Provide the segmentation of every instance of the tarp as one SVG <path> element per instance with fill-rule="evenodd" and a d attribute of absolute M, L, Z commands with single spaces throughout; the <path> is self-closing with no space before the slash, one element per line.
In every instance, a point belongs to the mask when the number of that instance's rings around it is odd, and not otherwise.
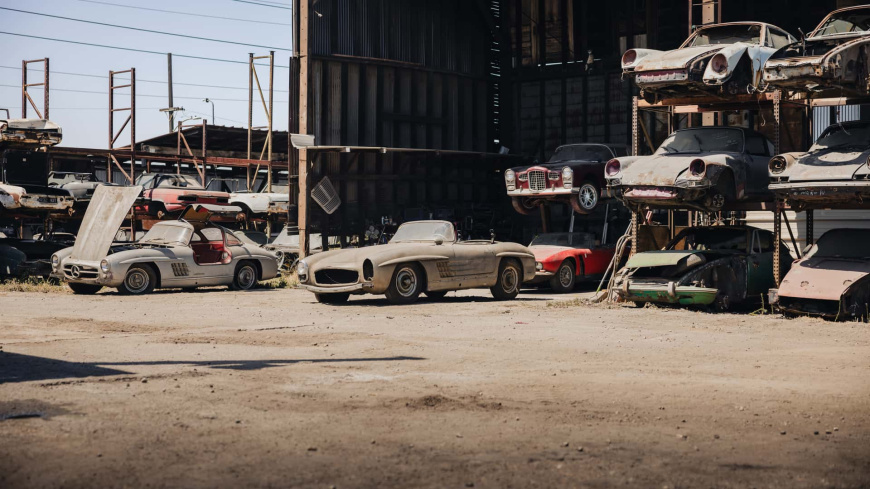
<path fill-rule="evenodd" d="M 142 186 L 119 187 L 99 185 L 95 190 L 80 227 L 70 258 L 83 261 L 100 261 L 106 257 L 117 232 L 136 199 L 142 191 Z"/>

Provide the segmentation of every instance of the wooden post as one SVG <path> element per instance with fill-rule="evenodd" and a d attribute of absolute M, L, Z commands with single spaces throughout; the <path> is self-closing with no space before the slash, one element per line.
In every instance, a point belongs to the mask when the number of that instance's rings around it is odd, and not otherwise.
<path fill-rule="evenodd" d="M 300 0 L 297 17 L 297 26 L 299 34 L 299 42 L 297 53 L 299 60 L 299 111 L 298 115 L 299 127 L 299 134 L 308 134 L 308 62 L 309 32 L 308 28 L 309 8 L 309 0 Z M 309 249 L 308 229 L 309 223 L 309 211 L 308 150 L 304 147 L 299 149 L 298 170 L 298 228 L 299 232 L 300 258 L 307 256 Z"/>

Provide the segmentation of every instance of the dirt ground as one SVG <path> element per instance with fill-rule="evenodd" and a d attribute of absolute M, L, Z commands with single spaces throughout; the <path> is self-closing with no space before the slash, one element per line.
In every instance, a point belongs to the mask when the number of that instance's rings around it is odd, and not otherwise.
<path fill-rule="evenodd" d="M 318 305 L 307 291 L 286 289 L 235 293 L 216 290 L 125 298 L 110 292 L 89 298 L 62 294 L 0 293 L 0 487 L 426 487 L 525 488 L 529 487 L 758 488 L 870 487 L 870 325 L 742 314 L 715 315 L 682 310 L 583 305 L 573 297 L 526 292 L 513 302 L 494 302 L 486 291 L 463 292 L 440 301 L 390 307 L 382 298 L 354 298 L 344 307 Z"/>

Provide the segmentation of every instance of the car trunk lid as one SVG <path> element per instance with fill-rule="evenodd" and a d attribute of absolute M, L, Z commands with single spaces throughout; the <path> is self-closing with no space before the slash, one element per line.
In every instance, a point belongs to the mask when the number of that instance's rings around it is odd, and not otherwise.
<path fill-rule="evenodd" d="M 823 257 L 812 257 L 793 266 L 781 283 L 778 292 L 779 296 L 809 299 L 832 300 L 839 300 L 843 293 L 854 283 L 870 274 L 870 263 L 863 260 L 853 260 Z"/>

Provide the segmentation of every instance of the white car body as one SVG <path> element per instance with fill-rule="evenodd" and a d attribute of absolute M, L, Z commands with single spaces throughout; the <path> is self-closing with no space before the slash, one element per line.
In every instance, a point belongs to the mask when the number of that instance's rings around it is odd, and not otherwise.
<path fill-rule="evenodd" d="M 779 49 L 795 41 L 794 37 L 778 27 L 760 22 L 734 22 L 704 26 L 698 29 L 677 49 L 669 51 L 645 49 L 630 49 L 623 55 L 622 66 L 624 75 L 634 76 L 636 83 L 641 89 L 645 99 L 653 101 L 659 96 L 695 95 L 704 93 L 735 94 L 748 91 L 758 84 L 766 61 Z M 695 44 L 703 41 L 705 35 L 726 29 L 737 30 L 744 25 L 748 29 L 746 39 L 730 43 Z M 760 35 L 756 41 L 752 32 L 755 28 Z"/>
<path fill-rule="evenodd" d="M 251 214 L 273 214 L 287 211 L 290 199 L 288 191 L 261 192 L 234 192 L 230 194 L 229 204 L 239 206 Z M 276 188 L 287 188 L 286 186 L 282 187 L 273 186 L 273 190 Z"/>

